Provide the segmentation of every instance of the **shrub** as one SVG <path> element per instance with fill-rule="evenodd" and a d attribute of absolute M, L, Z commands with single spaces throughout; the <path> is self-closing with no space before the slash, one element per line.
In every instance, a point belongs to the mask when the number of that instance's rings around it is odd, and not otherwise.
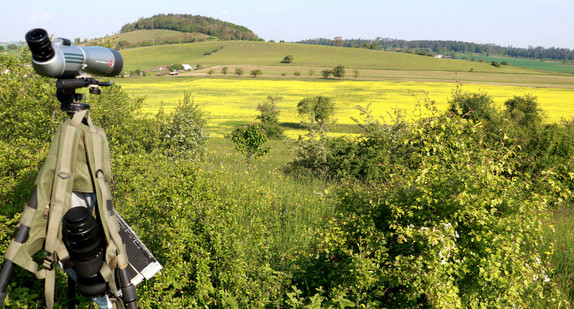
<path fill-rule="evenodd" d="M 266 101 L 263 103 L 258 105 L 257 109 L 260 111 L 260 115 L 255 118 L 260 121 L 260 125 L 268 139 L 281 139 L 283 136 L 283 130 L 279 123 L 279 117 L 280 111 L 276 103 L 283 98 L 279 96 L 268 95 Z"/>
<path fill-rule="evenodd" d="M 292 55 L 288 55 L 284 57 L 280 62 L 281 63 L 292 63 L 294 61 L 294 57 Z"/>
<path fill-rule="evenodd" d="M 167 155 L 178 158 L 192 159 L 201 156 L 205 151 L 204 146 L 209 137 L 207 126 L 207 113 L 200 108 L 193 100 L 190 92 L 184 92 L 184 96 L 172 114 L 168 116 L 163 115 L 161 111 L 157 117 L 161 122 L 160 130 L 161 142 L 160 146 Z"/>
<path fill-rule="evenodd" d="M 267 141 L 267 137 L 261 128 L 256 124 L 250 124 L 234 130 L 231 135 L 231 139 L 235 145 L 235 149 L 245 157 L 249 172 L 253 159 L 264 156 L 269 152 L 269 148 L 263 146 Z"/>
<path fill-rule="evenodd" d="M 492 122 L 496 125 L 500 117 L 494 106 L 494 99 L 486 93 L 476 93 L 464 92 L 461 88 L 457 87 L 453 94 L 452 98 L 449 101 L 449 111 L 463 118 L 471 121 L 477 123 L 481 121 Z"/>
<path fill-rule="evenodd" d="M 551 195 L 531 191 L 532 181 L 508 176 L 515 175 L 518 159 L 511 154 L 518 149 L 509 149 L 500 144 L 484 147 L 480 142 L 483 133 L 476 125 L 457 118 L 435 114 L 428 118 L 420 119 L 409 126 L 397 142 L 417 149 L 403 154 L 414 164 L 394 164 L 384 180 L 364 182 L 346 180 L 337 195 L 337 215 L 331 222 L 331 228 L 316 232 L 320 241 L 301 260 L 299 273 L 295 274 L 295 284 L 309 296 L 321 293 L 328 299 L 346 298 L 358 306 L 403 308 L 416 306 L 444 308 L 469 307 L 526 307 L 543 299 L 559 305 L 560 297 L 550 278 L 548 256 L 542 249 L 547 247 L 542 238 L 542 229 L 547 223 L 546 213 Z M 377 152 L 381 166 L 387 164 L 388 156 L 399 155 L 399 152 Z"/>

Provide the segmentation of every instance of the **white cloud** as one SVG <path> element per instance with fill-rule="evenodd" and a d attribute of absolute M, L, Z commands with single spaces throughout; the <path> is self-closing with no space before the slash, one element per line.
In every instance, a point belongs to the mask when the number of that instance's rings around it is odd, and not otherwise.
<path fill-rule="evenodd" d="M 34 21 L 39 20 L 44 20 L 53 18 L 53 16 L 49 13 L 42 13 L 44 14 L 40 14 L 32 15 L 30 16 L 30 20 Z"/>

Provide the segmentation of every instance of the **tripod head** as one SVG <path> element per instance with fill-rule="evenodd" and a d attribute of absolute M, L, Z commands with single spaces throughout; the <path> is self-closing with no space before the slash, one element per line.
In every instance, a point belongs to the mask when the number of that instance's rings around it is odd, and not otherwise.
<path fill-rule="evenodd" d="M 57 98 L 61 104 L 61 109 L 71 116 L 76 112 L 91 108 L 89 104 L 82 102 L 85 98 L 84 93 L 76 93 L 76 89 L 88 87 L 91 94 L 101 94 L 100 86 L 106 87 L 111 86 L 114 82 L 101 82 L 91 77 L 78 77 L 80 78 L 62 79 L 58 79 L 56 83 L 57 90 L 56 95 Z"/>

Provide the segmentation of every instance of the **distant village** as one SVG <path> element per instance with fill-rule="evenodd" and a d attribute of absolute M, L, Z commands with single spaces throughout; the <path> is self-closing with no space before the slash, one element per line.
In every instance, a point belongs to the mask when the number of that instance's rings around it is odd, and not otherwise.
<path fill-rule="evenodd" d="M 146 70 L 138 70 L 124 73 L 123 77 L 139 77 L 140 75 L 144 75 L 155 74 L 156 76 L 171 75 L 177 75 L 182 72 L 198 70 L 208 68 L 204 65 L 196 65 L 195 67 L 188 64 L 173 64 L 171 65 L 166 65 Z"/>

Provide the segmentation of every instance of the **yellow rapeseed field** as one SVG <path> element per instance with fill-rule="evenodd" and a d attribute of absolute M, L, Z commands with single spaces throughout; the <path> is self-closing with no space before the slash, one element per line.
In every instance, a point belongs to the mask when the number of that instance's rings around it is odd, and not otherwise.
<path fill-rule="evenodd" d="M 302 119 L 297 115 L 296 106 L 301 99 L 308 96 L 324 95 L 332 98 L 337 107 L 336 119 L 338 124 L 353 124 L 353 119 L 360 116 L 355 107 L 370 105 L 374 115 L 386 116 L 395 109 L 400 109 L 413 114 L 418 101 L 427 95 L 430 100 L 435 101 L 439 109 L 446 109 L 448 101 L 457 85 L 453 83 L 393 81 L 323 80 L 276 80 L 247 77 L 222 79 L 218 78 L 175 78 L 146 78 L 117 80 L 123 89 L 146 97 L 144 108 L 145 112 L 155 113 L 162 104 L 167 112 L 171 111 L 183 96 L 184 91 L 191 92 L 195 102 L 210 113 L 210 124 L 215 135 L 227 133 L 236 125 L 253 121 L 258 114 L 257 105 L 265 101 L 267 95 L 276 95 L 284 98 L 278 104 L 281 110 L 280 122 L 299 123 Z M 524 87 L 477 84 L 458 85 L 465 91 L 474 92 L 487 92 L 501 109 L 506 99 L 527 94 L 536 96 L 541 108 L 545 111 L 548 122 L 556 122 L 563 118 L 574 118 L 574 89 Z"/>

